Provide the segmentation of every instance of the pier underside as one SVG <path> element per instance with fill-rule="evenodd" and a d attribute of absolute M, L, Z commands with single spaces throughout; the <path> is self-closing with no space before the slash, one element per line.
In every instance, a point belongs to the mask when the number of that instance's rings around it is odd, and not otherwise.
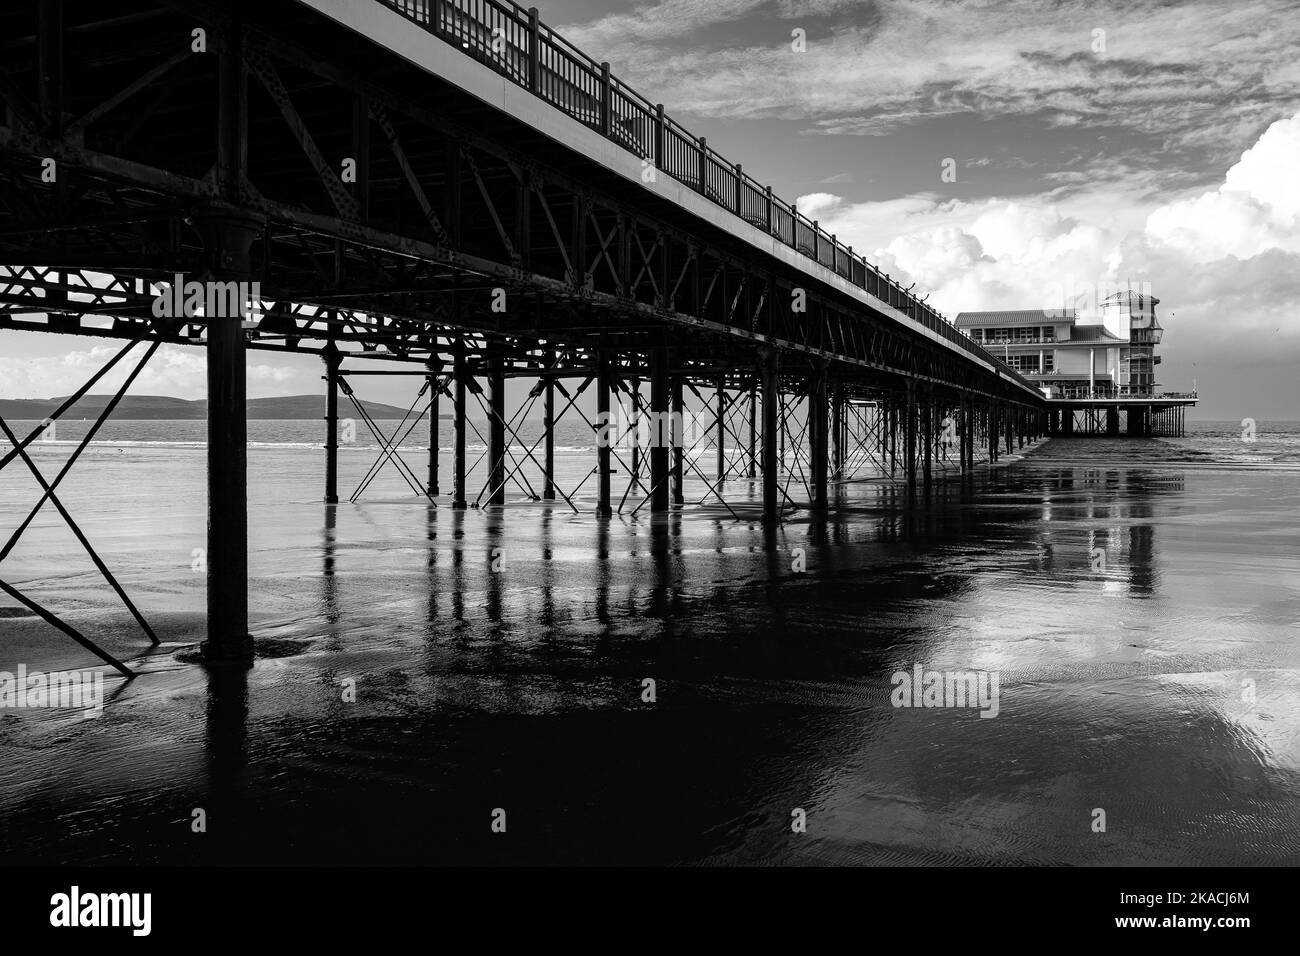
<path fill-rule="evenodd" d="M 522 499 L 604 514 L 658 513 L 703 504 L 774 525 L 796 510 L 832 508 L 837 482 L 896 480 L 919 502 L 944 473 L 969 475 L 978 457 L 993 461 L 1049 431 L 1047 407 L 1037 390 L 992 357 L 943 328 L 903 289 L 834 252 L 827 263 L 814 230 L 809 261 L 759 251 L 725 215 L 703 219 L 590 160 L 289 0 L 218 6 L 187 0 L 132 0 L 92 5 L 30 0 L 0 12 L 4 122 L 0 129 L 0 330 L 119 339 L 123 348 L 62 410 L 121 362 L 139 372 L 162 344 L 205 349 L 208 399 L 208 658 L 248 660 L 246 368 L 248 350 L 318 355 L 324 376 L 321 496 L 327 507 L 363 496 L 377 469 L 397 468 L 413 493 L 449 508 L 500 507 Z M 416 376 L 420 395 L 396 430 L 366 412 L 365 375 Z M 338 487 L 339 423 L 346 417 L 371 433 L 381 450 L 372 471 L 353 489 Z M 567 487 L 555 471 L 555 425 L 579 417 L 592 428 L 591 470 Z M 237 292 L 235 310 L 159 307 L 188 282 Z M 402 441 L 424 417 L 434 430 L 428 460 L 412 465 Z M 24 450 L 41 430 L 18 436 L 0 466 L 37 468 Z M 452 475 L 438 473 L 438 426 L 450 413 Z M 93 640 L 40 607 L 47 621 L 94 650 Z M 57 496 L 58 475 L 42 498 L 76 525 Z M 0 580 L 9 596 L 34 609 L 37 602 Z M 540 414 L 541 438 L 521 433 Z M 762 509 L 737 504 L 752 488 Z"/>
<path fill-rule="evenodd" d="M 1129 398 L 1089 400 L 1053 400 L 1046 411 L 1047 434 L 1054 436 L 1104 435 L 1113 437 L 1123 434 L 1136 437 L 1164 436 L 1181 437 L 1185 436 L 1186 410 L 1195 407 L 1197 400 L 1194 396 L 1162 396 L 1150 398 Z"/>

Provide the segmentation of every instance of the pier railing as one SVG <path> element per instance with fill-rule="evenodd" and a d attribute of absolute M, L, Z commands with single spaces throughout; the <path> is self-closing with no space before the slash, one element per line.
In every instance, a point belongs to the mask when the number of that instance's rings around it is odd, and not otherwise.
<path fill-rule="evenodd" d="M 1037 390 L 1033 383 L 954 328 L 939 312 L 927 305 L 818 225 L 744 171 L 741 164 L 728 162 L 709 147 L 705 138 L 694 136 L 665 114 L 663 104 L 653 104 L 611 74 L 609 64 L 595 62 L 540 21 L 537 8 L 524 8 L 509 0 L 377 0 L 428 32 L 516 83 L 724 208 L 852 283 L 978 359 L 988 362 L 1028 389 Z"/>
<path fill-rule="evenodd" d="M 1175 400 L 1191 400 L 1197 398 L 1197 392 L 1157 392 L 1153 389 L 1122 386 L 1115 388 L 1093 387 L 1058 387 L 1053 388 L 1051 398 L 1058 398 L 1068 400 L 1112 400 L 1116 399 Z"/>

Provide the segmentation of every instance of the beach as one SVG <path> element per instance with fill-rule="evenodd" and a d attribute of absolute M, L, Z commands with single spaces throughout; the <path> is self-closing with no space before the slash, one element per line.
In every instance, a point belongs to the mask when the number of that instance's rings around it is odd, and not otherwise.
<path fill-rule="evenodd" d="M 513 488 L 505 508 L 459 511 L 415 497 L 389 468 L 358 503 L 321 504 L 322 454 L 308 433 L 254 434 L 249 452 L 250 608 L 258 656 L 252 668 L 204 668 L 194 651 L 203 636 L 204 458 L 200 421 L 164 440 L 123 431 L 88 449 L 59 494 L 163 642 L 153 650 L 53 512 L 44 512 L 0 572 L 141 672 L 129 683 L 106 669 L 107 704 L 99 718 L 58 710 L 0 712 L 0 860 L 9 863 L 400 863 L 1288 865 L 1300 855 L 1300 425 L 1260 422 L 1258 443 L 1242 443 L 1229 422 L 1177 439 L 1051 439 L 962 480 L 948 474 L 923 501 L 909 502 L 899 484 L 880 477 L 838 486 L 826 517 L 801 509 L 765 532 L 744 481 L 728 485 L 729 508 L 708 500 L 666 517 L 593 515 L 591 481 L 568 503 L 535 503 Z M 10 603 L 0 610 L 0 670 L 100 668 L 92 655 Z M 985 720 L 975 708 L 893 706 L 893 676 L 916 668 L 997 674 L 999 713 Z M 0 532 L 13 528 L 39 493 L 10 476 L 0 486 Z M 593 459 L 578 433 L 562 442 L 561 486 L 579 487 Z M 340 454 L 340 491 L 350 492 L 378 451 L 363 441 Z M 31 446 L 47 471 L 72 449 L 62 442 Z M 509 819 L 505 834 L 489 828 L 496 809 Z M 806 833 L 790 829 L 794 811 L 805 812 Z M 207 832 L 191 828 L 201 807 Z"/>

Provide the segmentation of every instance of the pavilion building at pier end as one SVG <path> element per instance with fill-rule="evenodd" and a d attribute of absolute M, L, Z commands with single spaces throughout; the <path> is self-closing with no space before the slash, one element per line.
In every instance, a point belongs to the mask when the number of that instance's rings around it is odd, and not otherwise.
<path fill-rule="evenodd" d="M 1164 332 L 1155 313 L 1160 300 L 1146 292 L 1123 290 L 1106 297 L 1092 314 L 1064 308 L 958 313 L 954 324 L 960 331 L 1040 387 L 1053 406 L 1049 430 L 1058 434 L 1091 433 L 1118 434 L 1120 414 L 1124 414 L 1129 435 L 1183 435 L 1185 408 L 1196 404 L 1195 393 L 1160 393 L 1155 371 L 1161 357 L 1155 353 Z"/>

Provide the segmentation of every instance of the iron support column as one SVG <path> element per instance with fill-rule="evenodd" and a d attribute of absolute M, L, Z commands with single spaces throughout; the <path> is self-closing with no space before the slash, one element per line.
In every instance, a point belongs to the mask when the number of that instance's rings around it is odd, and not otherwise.
<path fill-rule="evenodd" d="M 684 501 L 684 413 L 683 379 L 678 375 L 671 380 L 672 402 L 672 413 L 670 417 L 672 444 L 672 502 L 681 505 Z"/>
<path fill-rule="evenodd" d="M 748 446 L 748 462 L 747 477 L 752 480 L 757 478 L 758 468 L 758 444 L 757 440 L 758 428 L 757 418 L 758 414 L 758 385 L 751 385 L 749 391 L 749 423 Z"/>
<path fill-rule="evenodd" d="M 827 371 L 824 363 L 819 363 L 814 371 L 809 394 L 809 425 L 812 465 L 813 505 L 815 509 L 824 510 L 828 504 L 828 490 L 827 485 L 829 449 L 828 434 L 828 402 Z"/>
<path fill-rule="evenodd" d="M 611 455 L 612 431 L 616 423 L 611 421 L 611 386 L 608 353 L 602 347 L 597 354 L 597 424 L 602 427 L 598 434 L 597 449 L 597 515 L 612 515 L 611 492 Z"/>
<path fill-rule="evenodd" d="M 920 410 L 922 418 L 925 452 L 922 461 L 922 474 L 924 487 L 928 490 L 931 484 L 932 474 L 932 460 L 934 455 L 935 441 L 935 432 L 934 425 L 935 407 L 932 391 L 927 390 L 924 403 Z"/>
<path fill-rule="evenodd" d="M 988 413 L 988 424 L 989 460 L 990 464 L 996 463 L 999 457 L 998 418 L 998 406 L 996 402 L 990 402 Z"/>
<path fill-rule="evenodd" d="M 650 408 L 651 426 L 650 430 L 651 502 L 651 512 L 667 512 L 669 507 L 670 490 L 668 485 L 669 473 L 669 445 L 671 440 L 670 403 L 668 372 L 668 348 L 655 346 L 650 353 L 651 371 Z"/>
<path fill-rule="evenodd" d="M 487 505 L 505 505 L 506 462 L 507 450 L 504 414 L 505 410 L 505 351 L 500 345 L 493 343 L 487 348 L 489 395 L 489 471 L 488 480 L 489 494 Z"/>
<path fill-rule="evenodd" d="M 843 384 L 837 380 L 832 386 L 831 396 L 832 432 L 833 437 L 832 472 L 833 479 L 838 482 L 843 480 L 846 451 L 846 434 L 847 424 L 844 412 L 844 403 Z"/>
<path fill-rule="evenodd" d="M 544 500 L 555 500 L 556 496 L 554 463 L 555 451 L 555 393 L 554 376 L 548 375 L 545 380 L 543 388 L 543 425 L 544 429 L 543 480 L 543 491 L 542 496 Z M 548 348 L 546 355 L 546 367 L 549 371 L 555 368 L 555 353 L 553 348 Z"/>
<path fill-rule="evenodd" d="M 468 374 L 465 345 L 462 338 L 455 343 L 453 358 L 454 398 L 453 402 L 454 426 L 453 454 L 454 460 L 453 493 L 452 508 L 461 509 L 467 508 L 466 487 L 466 395 Z"/>
<path fill-rule="evenodd" d="M 779 514 L 777 461 L 778 451 L 778 433 L 777 412 L 779 397 L 779 388 L 777 366 L 777 356 L 775 352 L 766 352 L 761 359 L 762 414 L 763 418 L 762 437 L 762 480 L 763 520 L 770 523 L 776 522 Z"/>
<path fill-rule="evenodd" d="M 917 483 L 917 415 L 916 382 L 910 378 L 906 381 L 904 434 L 905 467 L 906 481 L 909 492 L 914 491 Z"/>
<path fill-rule="evenodd" d="M 432 498 L 440 495 L 438 469 L 439 441 L 439 363 L 430 361 L 427 381 L 431 396 L 431 402 L 429 410 L 428 485 L 427 493 Z"/>
<path fill-rule="evenodd" d="M 338 427 L 338 381 L 341 355 L 331 340 L 323 353 L 326 386 L 325 487 L 324 501 L 328 504 L 338 503 L 337 480 Z"/>
<path fill-rule="evenodd" d="M 208 633 L 201 652 L 206 660 L 252 660 L 253 640 L 248 627 L 247 568 L 247 508 L 246 333 L 243 327 L 243 295 L 235 315 L 207 315 L 207 392 L 208 404 L 207 453 L 208 475 L 207 582 Z M 251 273 L 249 250 L 261 231 L 261 222 L 215 208 L 197 218 L 204 240 L 205 278 L 213 282 L 245 282 Z"/>
<path fill-rule="evenodd" d="M 888 416 L 888 451 L 890 476 L 892 477 L 896 474 L 897 462 L 897 443 L 898 409 L 895 397 L 891 394 L 889 399 Z"/>
<path fill-rule="evenodd" d="M 725 407 L 726 399 L 724 378 L 719 376 L 716 382 L 715 389 L 716 415 L 716 478 L 719 484 L 718 490 L 721 494 L 721 486 L 725 473 Z"/>
<path fill-rule="evenodd" d="M 631 431 L 632 435 L 631 462 L 632 473 L 636 481 L 640 482 L 642 458 L 642 431 L 640 426 L 641 408 L 640 379 L 633 377 L 629 383 L 631 407 Z"/>

